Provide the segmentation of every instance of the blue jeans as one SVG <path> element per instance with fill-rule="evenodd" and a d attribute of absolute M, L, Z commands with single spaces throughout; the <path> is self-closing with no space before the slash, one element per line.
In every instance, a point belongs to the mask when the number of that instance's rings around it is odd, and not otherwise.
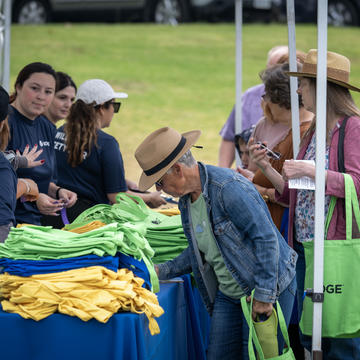
<path fill-rule="evenodd" d="M 360 338 L 345 339 L 335 338 L 322 338 L 322 342 L 323 360 L 337 359 L 346 360 L 360 360 Z M 304 249 L 302 244 L 294 240 L 294 249 L 298 254 L 298 258 L 296 266 L 297 290 L 298 311 L 299 321 L 300 321 L 303 305 L 304 284 L 305 276 L 305 262 Z M 300 329 L 300 339 L 301 343 L 307 350 L 311 351 L 312 347 L 312 336 L 303 335 Z"/>
<path fill-rule="evenodd" d="M 248 343 L 249 329 L 245 318 L 242 311 L 240 300 L 233 299 L 218 291 L 216 297 L 211 322 L 211 326 L 207 356 L 207 360 L 238 360 L 239 358 L 243 360 L 249 359 L 248 354 Z M 294 278 L 286 290 L 279 296 L 279 302 L 288 326 L 290 320 L 296 291 L 296 279 Z M 278 335 L 279 348 L 283 348 L 284 341 L 278 328 Z"/>

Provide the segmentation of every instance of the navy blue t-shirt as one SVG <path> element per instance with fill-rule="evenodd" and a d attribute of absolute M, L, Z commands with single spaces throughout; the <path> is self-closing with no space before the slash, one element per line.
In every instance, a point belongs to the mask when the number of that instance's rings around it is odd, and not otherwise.
<path fill-rule="evenodd" d="M 106 133 L 101 130 L 97 130 L 97 146 L 93 146 L 90 153 L 84 152 L 84 159 L 77 167 L 72 167 L 68 162 L 68 155 L 66 149 L 66 139 L 63 126 L 57 130 L 55 138 L 55 150 L 57 167 L 58 185 L 77 193 L 79 198 L 85 198 L 97 203 L 109 203 L 107 196 L 108 193 L 114 193 L 127 191 L 123 162 L 118 143 L 114 137 Z"/>
<path fill-rule="evenodd" d="M 0 225 L 8 225 L 11 221 L 15 226 L 15 216 L 14 214 L 16 206 L 17 179 L 16 173 L 10 163 L 0 151 L 0 216 Z"/>
<path fill-rule="evenodd" d="M 40 193 L 48 194 L 49 182 L 56 182 L 55 171 L 54 133 L 54 127 L 41 115 L 34 120 L 30 120 L 12 107 L 12 111 L 8 118 L 10 129 L 10 139 L 7 150 L 18 150 L 22 153 L 28 143 L 31 149 L 36 143 L 39 149 L 44 150 L 37 160 L 44 159 L 45 164 L 32 168 L 20 168 L 16 171 L 19 178 L 29 178 L 35 181 L 38 186 Z M 17 223 L 23 223 L 40 224 L 41 215 L 36 206 L 36 202 L 28 202 L 22 203 L 18 199 L 15 214 Z"/>

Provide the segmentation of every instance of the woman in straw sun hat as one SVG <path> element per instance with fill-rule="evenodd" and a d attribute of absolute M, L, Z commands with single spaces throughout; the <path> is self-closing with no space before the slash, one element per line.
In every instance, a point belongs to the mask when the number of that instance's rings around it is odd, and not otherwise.
<path fill-rule="evenodd" d="M 343 175 L 339 171 L 337 159 L 338 155 L 339 131 L 341 125 L 345 123 L 344 154 L 344 163 L 346 171 L 353 179 L 358 196 L 360 195 L 360 149 L 358 145 L 360 134 L 360 111 L 355 104 L 349 90 L 360 92 L 360 88 L 350 84 L 350 60 L 344 56 L 333 52 L 327 52 L 327 103 L 326 126 L 326 162 L 325 217 L 327 213 L 331 195 L 343 200 L 345 188 Z M 315 165 L 298 163 L 291 161 L 284 164 L 282 176 L 272 168 L 263 150 L 250 140 L 250 155 L 277 190 L 276 197 L 278 201 L 289 204 L 289 243 L 297 252 L 299 256 L 297 267 L 298 299 L 298 308 L 301 316 L 304 289 L 305 263 L 303 242 L 314 240 L 314 226 L 315 198 L 314 191 L 289 189 L 288 184 L 289 179 L 305 176 L 315 179 Z M 307 53 L 302 71 L 288 73 L 289 75 L 298 77 L 300 82 L 298 92 L 301 96 L 305 108 L 314 114 L 312 124 L 301 140 L 300 149 L 297 159 L 315 160 L 316 93 L 317 50 L 313 49 Z M 360 359 L 360 339 L 346 339 L 324 338 L 322 343 L 324 355 L 324 359 Z M 327 239 L 345 239 L 345 224 L 344 201 L 337 201 L 332 219 L 328 230 Z M 307 336 L 301 336 L 302 344 L 311 351 L 311 338 Z"/>
<path fill-rule="evenodd" d="M 262 314 L 271 315 L 274 301 L 279 299 L 285 318 L 289 322 L 296 290 L 295 269 L 297 255 L 286 243 L 274 224 L 264 201 L 254 186 L 241 175 L 228 168 L 222 168 L 204 164 L 195 160 L 190 151 L 200 135 L 200 131 L 192 131 L 181 134 L 173 129 L 167 127 L 156 130 L 148 136 L 136 150 L 135 156 L 143 171 L 138 186 L 143 191 L 156 184 L 157 189 L 179 198 L 179 207 L 185 234 L 190 246 L 174 260 L 158 265 L 157 270 L 160 279 L 167 279 L 187 273 L 193 272 L 199 290 L 204 303 L 212 315 L 208 359 L 217 360 L 248 359 L 248 330 L 240 302 L 241 297 L 250 295 L 254 288 L 254 300 L 253 315 Z M 282 339 L 278 344 L 282 351 Z"/>

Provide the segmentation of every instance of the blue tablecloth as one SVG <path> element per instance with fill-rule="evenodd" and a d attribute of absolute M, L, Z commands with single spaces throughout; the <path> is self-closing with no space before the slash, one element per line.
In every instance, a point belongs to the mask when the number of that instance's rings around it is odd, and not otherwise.
<path fill-rule="evenodd" d="M 77 318 L 55 313 L 49 317 L 38 322 L 24 319 L 18 315 L 6 313 L 0 310 L 0 359 L 13 360 L 135 360 L 198 360 L 205 359 L 205 350 L 208 339 L 209 318 L 196 290 L 192 288 L 189 276 L 183 276 L 184 282 L 161 283 L 158 295 L 160 305 L 164 308 L 165 314 L 157 318 L 161 333 L 152 337 L 149 331 L 147 318 L 143 315 L 128 313 L 114 314 L 106 324 L 93 320 L 85 322 Z"/>

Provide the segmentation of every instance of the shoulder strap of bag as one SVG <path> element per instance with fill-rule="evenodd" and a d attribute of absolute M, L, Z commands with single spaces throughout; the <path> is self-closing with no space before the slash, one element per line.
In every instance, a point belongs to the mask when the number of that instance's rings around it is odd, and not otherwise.
<path fill-rule="evenodd" d="M 358 229 L 357 229 L 360 233 L 360 212 L 358 198 L 355 186 L 353 180 L 351 176 L 345 173 L 348 183 L 349 192 L 348 196 L 350 197 L 352 206 L 353 207 L 346 207 L 347 214 L 346 212 L 346 225 L 349 221 L 351 225 L 351 228 L 349 229 L 350 233 L 348 235 L 348 226 L 346 229 L 346 235 L 351 239 L 353 236 L 352 230 L 352 226 L 353 224 L 357 225 Z M 355 222 L 353 222 L 353 216 L 354 214 Z"/>
<path fill-rule="evenodd" d="M 249 328 L 248 349 L 249 360 L 257 360 L 254 349 L 254 344 L 260 360 L 266 359 L 264 357 L 264 355 L 261 346 L 258 339 L 253 325 L 252 314 L 252 302 L 251 304 L 247 303 L 246 298 L 248 296 L 243 296 L 241 299 L 241 304 L 243 313 L 246 320 Z M 253 298 L 253 293 L 252 296 Z"/>
<path fill-rule="evenodd" d="M 339 129 L 338 150 L 338 171 L 342 173 L 345 173 L 344 153 L 344 147 L 345 129 L 347 121 L 349 118 L 348 116 L 343 119 L 343 120 L 341 125 Z M 337 197 L 333 196 L 332 195 L 330 202 L 326 220 L 325 225 L 325 239 L 327 238 L 327 234 L 330 222 L 332 217 L 336 202 Z"/>
<path fill-rule="evenodd" d="M 349 117 L 345 117 L 339 129 L 339 133 L 338 150 L 338 171 L 342 173 L 344 173 L 346 172 L 345 168 L 344 159 L 344 146 L 345 130 L 346 124 Z"/>
<path fill-rule="evenodd" d="M 359 204 L 355 186 L 352 177 L 348 174 L 343 173 L 345 186 L 345 209 L 346 231 L 346 240 L 350 240 L 352 237 L 352 214 L 354 214 L 355 220 L 360 232 L 360 215 Z M 331 217 L 332 217 L 336 202 L 336 197 L 332 195 L 325 224 L 325 240 L 327 237 L 328 230 L 330 223 Z"/>

